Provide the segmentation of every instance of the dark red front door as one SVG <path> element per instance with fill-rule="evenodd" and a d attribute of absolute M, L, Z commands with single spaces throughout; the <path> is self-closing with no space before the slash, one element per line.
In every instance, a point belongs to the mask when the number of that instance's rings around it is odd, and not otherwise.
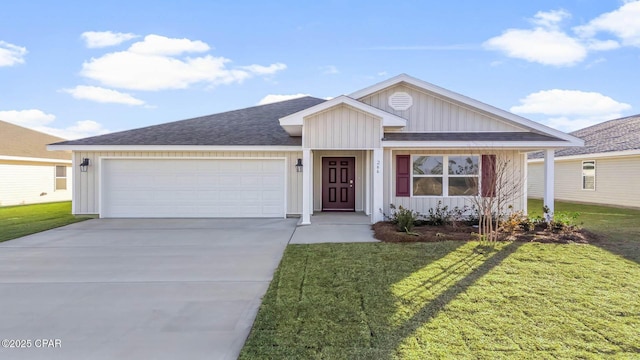
<path fill-rule="evenodd" d="M 322 211 L 355 211 L 355 158 L 351 157 L 324 157 L 322 163 Z"/>

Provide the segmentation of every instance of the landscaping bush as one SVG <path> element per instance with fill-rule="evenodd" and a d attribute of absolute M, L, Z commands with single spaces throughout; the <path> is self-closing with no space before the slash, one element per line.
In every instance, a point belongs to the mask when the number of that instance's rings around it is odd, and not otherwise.
<path fill-rule="evenodd" d="M 401 206 L 397 208 L 392 204 L 389 206 L 392 210 L 391 216 L 389 217 L 389 221 L 395 225 L 398 231 L 410 233 L 413 228 L 415 224 L 420 216 L 420 214 L 410 209 L 407 209 Z"/>

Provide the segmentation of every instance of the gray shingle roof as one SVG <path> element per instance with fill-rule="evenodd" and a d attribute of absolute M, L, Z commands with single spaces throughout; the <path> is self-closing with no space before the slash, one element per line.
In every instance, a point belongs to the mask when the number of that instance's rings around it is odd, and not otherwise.
<path fill-rule="evenodd" d="M 551 136 L 527 132 L 481 132 L 461 133 L 457 132 L 453 133 L 436 132 L 430 133 L 385 133 L 382 141 L 557 141 L 561 139 Z"/>
<path fill-rule="evenodd" d="M 631 116 L 604 122 L 570 133 L 572 135 L 582 139 L 586 142 L 584 147 L 566 148 L 555 151 L 555 157 L 602 153 L 629 150 L 640 150 L 640 114 Z M 529 154 L 530 159 L 544 157 L 541 152 Z"/>
<path fill-rule="evenodd" d="M 326 100 L 312 97 L 304 97 L 285 101 L 264 105 L 168 123 L 98 136 L 75 140 L 56 143 L 56 145 L 258 145 L 301 146 L 301 137 L 291 137 L 279 124 L 278 119 L 324 102 Z"/>

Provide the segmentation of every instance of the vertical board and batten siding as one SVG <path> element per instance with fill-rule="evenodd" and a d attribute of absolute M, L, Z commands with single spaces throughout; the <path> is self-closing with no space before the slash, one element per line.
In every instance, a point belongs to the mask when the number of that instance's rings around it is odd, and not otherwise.
<path fill-rule="evenodd" d="M 477 132 L 481 131 L 488 132 L 527 132 L 527 130 L 504 121 L 484 114 L 475 109 L 458 104 L 446 99 L 416 89 L 412 87 L 400 84 L 383 90 L 358 100 L 369 105 L 404 118 L 408 120 L 405 128 L 392 131 L 409 132 Z M 392 108 L 389 104 L 389 97 L 396 92 L 407 92 L 413 99 L 413 105 L 407 110 L 399 111 Z"/>
<path fill-rule="evenodd" d="M 555 160 L 555 199 L 559 200 L 627 207 L 640 208 L 640 187 L 635 185 L 640 177 L 640 155 L 631 157 L 607 158 L 594 159 L 587 157 L 583 159 L 566 161 Z M 543 198 L 544 163 L 529 163 L 528 168 L 529 181 L 528 186 L 529 196 L 533 198 Z M 596 164 L 595 190 L 582 190 L 582 160 L 595 160 Z"/>
<path fill-rule="evenodd" d="M 56 164 L 46 163 L 24 162 L 0 162 L 0 206 L 4 206 L 30 204 L 51 202 L 68 201 L 72 198 L 73 181 L 72 176 L 72 169 L 70 165 L 63 163 L 57 165 L 67 167 L 67 190 L 55 190 L 56 174 Z"/>
<path fill-rule="evenodd" d="M 74 195 L 73 214 L 98 214 L 100 210 L 99 198 L 100 164 L 100 158 L 104 157 L 159 158 L 245 158 L 286 158 L 287 214 L 301 214 L 302 204 L 302 174 L 297 172 L 295 166 L 297 159 L 303 157 L 301 152 L 220 151 L 179 151 L 175 152 L 163 151 L 152 152 L 132 151 L 119 151 L 115 152 L 73 152 L 75 162 L 79 164 L 83 158 L 89 158 L 91 163 L 87 172 L 83 174 L 79 171 L 74 172 L 74 180 L 77 185 L 73 187 Z"/>
<path fill-rule="evenodd" d="M 313 151 L 313 205 L 314 211 L 322 211 L 322 157 L 355 157 L 355 168 L 356 174 L 355 185 L 356 189 L 355 200 L 355 211 L 364 211 L 365 195 L 365 171 L 366 151 L 339 151 Z"/>
<path fill-rule="evenodd" d="M 303 147 L 313 149 L 372 149 L 381 147 L 381 119 L 352 108 L 344 104 L 310 116 L 304 119 L 303 134 Z"/>
<path fill-rule="evenodd" d="M 508 169 L 509 175 L 508 179 L 517 183 L 523 184 L 522 195 L 512 203 L 514 210 L 525 210 L 526 199 L 525 201 L 524 177 L 526 170 L 526 164 L 523 156 L 516 150 L 502 150 L 498 151 L 484 150 L 473 151 L 469 149 L 463 149 L 459 150 L 428 151 L 418 150 L 396 150 L 398 151 L 385 150 L 384 158 L 386 164 L 392 164 L 390 171 L 385 171 L 384 180 L 385 184 L 384 199 L 385 206 L 384 213 L 390 214 L 389 204 L 394 204 L 396 207 L 401 206 L 408 208 L 423 214 L 427 214 L 428 210 L 436 207 L 441 200 L 443 206 L 447 206 L 451 209 L 457 207 L 471 206 L 472 204 L 470 197 L 457 196 L 441 197 L 434 196 L 430 197 L 420 196 L 400 197 L 396 196 L 395 187 L 396 161 L 396 155 L 471 155 L 496 154 L 499 162 L 503 159 L 509 162 Z"/>

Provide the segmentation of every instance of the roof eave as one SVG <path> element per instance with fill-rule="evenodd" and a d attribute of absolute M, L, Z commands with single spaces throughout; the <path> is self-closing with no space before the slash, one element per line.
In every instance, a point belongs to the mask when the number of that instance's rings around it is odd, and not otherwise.
<path fill-rule="evenodd" d="M 477 148 L 487 149 L 498 148 L 530 149 L 534 149 L 529 151 L 536 151 L 544 149 L 559 149 L 577 145 L 571 145 L 567 142 L 555 141 L 382 141 L 383 148 L 434 148 L 438 149 L 457 148 L 468 148 L 472 149 Z"/>

